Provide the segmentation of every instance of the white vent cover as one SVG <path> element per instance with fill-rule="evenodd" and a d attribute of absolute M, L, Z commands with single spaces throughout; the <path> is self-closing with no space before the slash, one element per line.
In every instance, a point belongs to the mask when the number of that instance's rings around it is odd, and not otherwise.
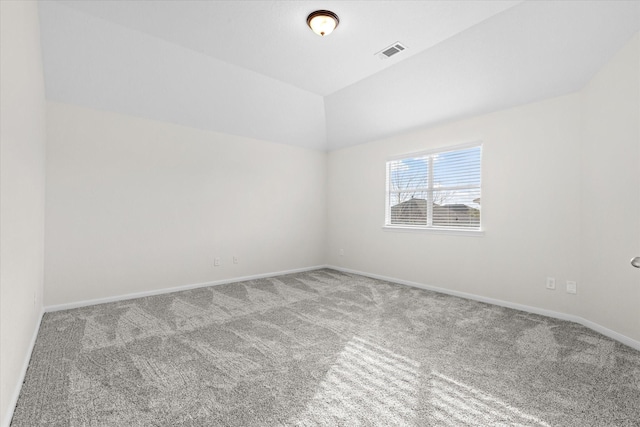
<path fill-rule="evenodd" d="M 397 42 L 393 44 L 380 51 L 375 54 L 377 56 L 381 59 L 386 59 L 405 50 L 407 46 L 405 46 L 399 42 Z"/>

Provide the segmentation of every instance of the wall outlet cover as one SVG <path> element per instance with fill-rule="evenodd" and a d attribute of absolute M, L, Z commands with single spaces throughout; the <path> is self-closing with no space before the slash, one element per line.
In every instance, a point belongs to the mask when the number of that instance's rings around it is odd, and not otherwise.
<path fill-rule="evenodd" d="M 547 277 L 546 280 L 546 288 L 552 290 L 553 290 L 557 287 L 556 286 L 555 278 L 551 277 Z"/>

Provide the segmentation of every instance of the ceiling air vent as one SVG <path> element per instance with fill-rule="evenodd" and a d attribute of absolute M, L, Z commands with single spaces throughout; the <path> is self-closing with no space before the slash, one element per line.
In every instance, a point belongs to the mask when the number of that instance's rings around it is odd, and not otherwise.
<path fill-rule="evenodd" d="M 402 45 L 399 41 L 387 47 L 381 51 L 375 54 L 377 56 L 381 59 L 386 59 L 405 50 L 406 46 Z"/>

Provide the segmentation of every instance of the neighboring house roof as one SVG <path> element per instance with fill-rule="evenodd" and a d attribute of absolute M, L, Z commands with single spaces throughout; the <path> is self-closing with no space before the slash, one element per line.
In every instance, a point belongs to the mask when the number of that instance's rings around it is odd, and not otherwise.
<path fill-rule="evenodd" d="M 438 205 L 434 203 L 432 208 L 433 218 L 432 222 L 434 226 L 471 226 L 479 224 L 480 210 L 463 204 Z M 391 207 L 391 224 L 420 225 L 426 225 L 427 221 L 427 200 L 418 198 L 412 198 Z"/>
<path fill-rule="evenodd" d="M 427 200 L 418 198 L 412 198 L 391 207 L 391 224 L 407 224 L 426 225 L 427 221 Z"/>

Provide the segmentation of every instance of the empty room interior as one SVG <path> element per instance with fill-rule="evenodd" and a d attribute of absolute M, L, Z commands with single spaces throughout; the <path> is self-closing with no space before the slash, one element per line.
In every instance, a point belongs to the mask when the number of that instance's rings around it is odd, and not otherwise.
<path fill-rule="evenodd" d="M 1 0 L 0 5 L 0 133 L 1 426 L 507 426 L 640 426 L 640 1 L 176 1 L 33 1 Z"/>

